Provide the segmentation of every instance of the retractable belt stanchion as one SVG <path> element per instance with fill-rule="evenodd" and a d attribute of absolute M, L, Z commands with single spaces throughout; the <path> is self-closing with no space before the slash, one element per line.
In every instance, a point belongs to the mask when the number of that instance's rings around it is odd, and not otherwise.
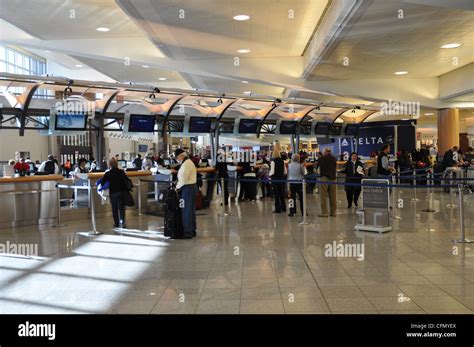
<path fill-rule="evenodd" d="M 414 197 L 410 200 L 413 202 L 418 202 L 421 200 L 417 198 L 417 190 L 416 173 L 416 169 L 414 169 L 413 172 L 413 179 L 414 193 Z"/>
<path fill-rule="evenodd" d="M 138 186 L 137 184 L 138 192 L 138 215 L 140 216 L 142 215 L 142 211 L 141 188 L 141 180 L 139 176 L 138 179 Z"/>
<path fill-rule="evenodd" d="M 459 203 L 459 216 L 460 234 L 460 238 L 455 240 L 453 240 L 453 242 L 460 243 L 474 243 L 474 240 L 472 240 L 466 239 L 465 232 L 464 214 L 463 197 L 464 197 L 463 190 L 463 186 L 462 184 L 458 184 L 459 200 L 458 205 Z"/>
<path fill-rule="evenodd" d="M 450 203 L 445 206 L 448 208 L 454 208 L 458 207 L 454 202 L 454 190 L 452 186 L 453 184 L 453 180 L 450 181 L 450 186 L 449 190 L 450 194 Z M 453 176 L 452 173 L 449 175 Z"/>
<path fill-rule="evenodd" d="M 424 212 L 436 212 L 433 207 L 433 183 L 434 185 L 433 175 L 432 173 L 428 173 L 428 178 L 427 183 L 429 186 L 428 191 L 427 208 L 421 211 Z"/>
<path fill-rule="evenodd" d="M 397 219 L 397 220 L 402 218 L 399 216 L 397 216 L 396 211 L 397 206 L 396 193 L 395 186 L 397 182 L 397 176 L 395 175 L 393 176 L 392 177 L 392 182 L 394 186 L 393 188 L 392 186 L 392 216 L 394 220 Z"/>
<path fill-rule="evenodd" d="M 311 224 L 308 219 L 307 216 L 307 203 L 306 184 L 306 180 L 304 177 L 302 181 L 303 197 L 303 221 L 298 224 L 301 225 L 307 225 Z M 295 202 L 294 202 L 295 204 L 297 203 Z"/>
<path fill-rule="evenodd" d="M 225 207 L 225 195 L 224 190 L 225 190 L 224 186 L 225 180 L 222 176 L 221 181 L 221 211 L 219 214 L 220 218 L 221 217 L 229 216 L 229 213 L 226 212 Z"/>
<path fill-rule="evenodd" d="M 57 219 L 57 224 L 53 225 L 53 227 L 63 227 L 67 226 L 66 224 L 62 224 L 61 221 L 61 201 L 60 196 L 61 198 L 60 191 L 60 184 L 56 184 L 57 194 L 57 212 L 58 216 Z"/>
<path fill-rule="evenodd" d="M 93 186 L 90 178 L 88 179 L 89 187 L 89 195 L 91 211 L 91 223 L 92 229 L 93 230 L 89 231 L 89 235 L 98 235 L 102 234 L 101 232 L 97 231 L 96 225 L 95 210 L 95 206 L 93 192 L 94 186 Z"/>

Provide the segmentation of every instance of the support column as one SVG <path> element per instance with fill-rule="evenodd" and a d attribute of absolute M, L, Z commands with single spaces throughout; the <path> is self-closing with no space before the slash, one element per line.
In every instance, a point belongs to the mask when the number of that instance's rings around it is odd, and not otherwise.
<path fill-rule="evenodd" d="M 456 145 L 459 146 L 459 109 L 440 109 L 437 119 L 438 137 L 438 153 L 442 155 L 449 149 Z"/>

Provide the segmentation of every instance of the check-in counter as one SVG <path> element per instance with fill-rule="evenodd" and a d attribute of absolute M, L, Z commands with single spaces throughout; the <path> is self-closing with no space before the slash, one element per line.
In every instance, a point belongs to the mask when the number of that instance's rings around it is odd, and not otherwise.
<path fill-rule="evenodd" d="M 57 221 L 58 215 L 58 198 L 57 183 L 63 180 L 63 176 L 59 175 L 36 175 L 38 176 L 14 177 L 0 177 L 0 228 L 7 228 L 52 223 Z"/>

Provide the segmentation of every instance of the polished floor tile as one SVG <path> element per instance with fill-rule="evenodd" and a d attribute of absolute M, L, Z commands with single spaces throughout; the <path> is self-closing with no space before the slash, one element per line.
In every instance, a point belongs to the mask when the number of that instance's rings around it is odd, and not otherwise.
<path fill-rule="evenodd" d="M 0 230 L 0 243 L 37 243 L 40 259 L 0 255 L 0 313 L 86 313 L 205 314 L 272 313 L 304 314 L 311 313 L 334 314 L 349 313 L 353 314 L 470 313 L 474 313 L 474 246 L 451 243 L 459 234 L 458 214 L 442 210 L 431 214 L 423 213 L 425 195 L 420 191 L 421 203 L 410 203 L 395 212 L 403 218 L 393 221 L 393 232 L 382 234 L 353 231 L 358 218 L 353 210 L 339 209 L 337 218 L 318 219 L 319 203 L 317 195 L 308 196 L 309 225 L 299 226 L 300 219 L 271 213 L 272 201 L 231 203 L 230 216 L 223 218 L 216 216 L 219 208 L 215 203 L 198 215 L 198 237 L 191 240 L 167 240 L 158 229 L 164 223 L 162 218 L 128 212 L 128 230 L 118 235 L 110 226 L 111 216 L 97 215 L 97 228 L 105 234 L 90 238 L 86 232 L 90 229 L 89 220 L 64 219 L 67 227 L 57 228 L 47 225 Z M 324 250 L 333 243 L 354 245 L 364 244 L 364 256 L 362 262 L 352 254 L 341 256 L 328 256 Z M 435 192 L 435 206 L 445 206 L 449 201 L 449 195 Z M 473 211 L 474 195 L 468 195 L 465 202 L 465 211 Z M 466 234 L 472 238 L 474 234 L 473 223 L 466 223 Z M 344 207 L 344 193 L 341 189 L 338 198 L 341 202 L 337 207 Z M 401 196 L 411 196 L 412 191 L 404 191 Z"/>

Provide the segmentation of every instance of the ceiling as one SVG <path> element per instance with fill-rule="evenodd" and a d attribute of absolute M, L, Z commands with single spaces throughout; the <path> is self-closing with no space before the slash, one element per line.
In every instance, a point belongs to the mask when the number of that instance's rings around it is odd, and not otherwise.
<path fill-rule="evenodd" d="M 317 65 L 310 76 L 310 80 L 346 79 L 394 78 L 394 71 L 408 71 L 409 73 L 398 78 L 429 77 L 437 77 L 448 72 L 474 61 L 474 10 L 456 9 L 416 4 L 400 1 L 375 0 L 353 25 L 348 33 L 339 42 L 336 48 Z M 440 49 L 442 45 L 448 43 L 460 43 L 464 45 L 454 49 Z M 342 65 L 345 57 L 349 59 L 348 66 Z M 399 10 L 403 11 L 403 19 L 398 18 Z M 457 66 L 453 62 L 453 57 L 457 57 Z M 474 2 L 471 1 L 472 9 L 474 9 Z M 423 3 L 430 4 L 429 0 Z"/>
<path fill-rule="evenodd" d="M 365 88 L 362 80 L 406 81 L 405 85 L 408 90 L 422 90 L 414 98 L 424 91 L 423 79 L 435 78 L 474 61 L 474 10 L 474 2 L 467 0 L 368 0 L 357 15 L 348 12 L 348 20 L 344 22 L 330 15 L 334 9 L 348 7 L 356 0 L 103 0 L 0 0 L 0 29 L 10 44 L 16 44 L 63 65 L 75 73 L 96 71 L 115 81 L 186 89 L 195 88 L 238 94 L 250 91 L 254 94 L 278 97 L 287 96 L 327 101 L 369 105 L 386 99 L 370 95 L 377 87 Z M 306 78 L 302 78 L 310 51 L 308 47 L 317 39 L 325 43 L 328 48 Z M 321 87 L 325 83 L 332 88 L 347 86 L 348 79 L 355 83 L 360 92 L 333 92 L 334 96 L 321 95 L 323 91 L 334 91 Z M 345 30 L 335 30 L 337 39 L 330 43 L 322 30 L 324 26 L 332 25 L 337 29 L 343 25 Z M 474 94 L 471 90 L 446 102 L 474 102 Z M 396 98 L 400 84 L 384 83 L 388 97 Z M 453 49 L 440 49 L 441 44 L 459 41 L 463 46 Z M 232 16 L 245 13 L 251 17 L 249 21 L 234 21 Z M 394 76 L 394 71 L 408 70 L 405 76 Z M 109 32 L 97 32 L 96 27 L 109 27 Z M 342 66 L 343 57 L 349 57 L 349 66 Z M 397 18 L 399 9 L 403 10 L 404 19 Z M 426 98 L 436 99 L 431 89 Z M 249 49 L 250 53 L 237 53 L 242 48 Z M 235 66 L 234 57 L 239 57 L 240 66 Z M 77 68 L 77 64 L 85 65 L 84 70 Z M 453 65 L 453 57 L 457 58 L 458 65 Z"/>

